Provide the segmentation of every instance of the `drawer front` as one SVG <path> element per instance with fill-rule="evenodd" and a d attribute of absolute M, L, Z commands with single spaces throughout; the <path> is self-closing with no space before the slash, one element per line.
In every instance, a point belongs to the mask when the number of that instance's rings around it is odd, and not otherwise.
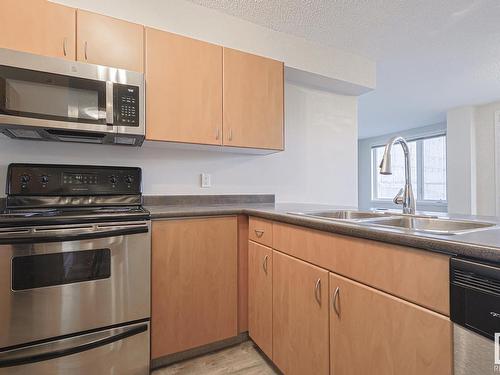
<path fill-rule="evenodd" d="M 449 316 L 449 256 L 407 247 L 369 240 L 333 234 L 280 223 L 274 223 L 273 230 L 273 248 L 322 267 L 334 272 L 443 314 Z"/>
<path fill-rule="evenodd" d="M 258 243 L 271 247 L 273 242 L 273 223 L 268 220 L 250 217 L 249 222 L 249 239 Z"/>

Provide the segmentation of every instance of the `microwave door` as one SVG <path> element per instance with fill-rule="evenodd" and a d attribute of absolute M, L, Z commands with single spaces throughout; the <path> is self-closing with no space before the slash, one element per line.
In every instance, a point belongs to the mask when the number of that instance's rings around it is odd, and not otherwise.
<path fill-rule="evenodd" d="M 20 125 L 61 129 L 72 129 L 84 131 L 115 132 L 113 126 L 108 124 L 107 115 L 108 84 L 104 81 L 88 79 L 9 66 L 0 66 L 0 120 L 1 124 Z"/>

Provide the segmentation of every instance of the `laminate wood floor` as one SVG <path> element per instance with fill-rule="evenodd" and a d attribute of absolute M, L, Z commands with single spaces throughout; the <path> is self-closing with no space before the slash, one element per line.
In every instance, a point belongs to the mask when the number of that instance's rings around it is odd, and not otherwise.
<path fill-rule="evenodd" d="M 273 375 L 278 374 L 255 347 L 255 344 L 251 341 L 247 341 L 236 346 L 192 359 L 181 362 L 153 371 L 151 375 L 215 375 L 224 374 L 261 375 Z"/>

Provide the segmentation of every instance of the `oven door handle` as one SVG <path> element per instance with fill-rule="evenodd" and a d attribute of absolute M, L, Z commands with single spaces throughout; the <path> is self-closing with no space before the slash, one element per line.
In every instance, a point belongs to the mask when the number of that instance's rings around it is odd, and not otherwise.
<path fill-rule="evenodd" d="M 33 238 L 35 239 L 39 237 L 49 237 L 62 238 L 67 237 L 76 238 L 90 236 L 92 237 L 99 236 L 105 237 L 130 234 L 146 232 L 148 231 L 148 225 L 145 221 L 140 223 L 101 224 L 59 227 L 52 227 L 34 228 L 33 233 Z"/>
<path fill-rule="evenodd" d="M 0 229 L 0 241 L 3 242 L 15 243 L 21 241 L 23 242 L 27 240 L 34 243 L 39 242 L 63 241 L 68 240 L 74 240 L 90 238 L 100 238 L 141 233 L 147 233 L 149 230 L 148 222 L 142 222 L 106 223 L 82 225 L 59 225 L 28 228 L 14 228 Z"/>
<path fill-rule="evenodd" d="M 4 352 L 0 352 L 0 368 L 23 365 L 54 359 L 86 351 L 110 344 L 141 333 L 148 331 L 148 322 L 142 322 L 130 326 L 114 328 L 103 331 L 95 332 L 74 337 L 62 339 L 10 350 Z"/>

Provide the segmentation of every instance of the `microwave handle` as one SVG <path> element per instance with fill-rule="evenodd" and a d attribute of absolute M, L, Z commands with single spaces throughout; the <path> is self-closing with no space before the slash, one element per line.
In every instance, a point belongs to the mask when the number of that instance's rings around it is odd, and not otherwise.
<path fill-rule="evenodd" d="M 109 125 L 113 125 L 114 119 L 114 83 L 111 81 L 106 81 L 106 123 Z"/>
<path fill-rule="evenodd" d="M 0 77 L 0 110 L 5 111 L 7 108 L 7 96 L 6 91 L 7 85 L 6 81 L 4 77 Z"/>

